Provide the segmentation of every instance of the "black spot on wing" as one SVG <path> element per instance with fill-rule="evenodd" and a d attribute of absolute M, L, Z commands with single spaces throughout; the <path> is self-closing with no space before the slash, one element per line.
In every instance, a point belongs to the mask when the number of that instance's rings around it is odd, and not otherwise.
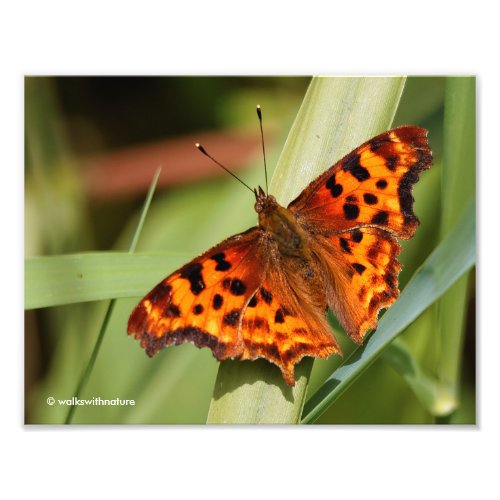
<path fill-rule="evenodd" d="M 190 263 L 185 266 L 181 269 L 180 276 L 185 279 L 186 279 L 190 282 L 190 286 L 191 292 L 195 295 L 199 295 L 203 290 L 206 286 L 204 282 L 203 277 L 201 272 L 203 267 L 200 263 Z"/>
<path fill-rule="evenodd" d="M 349 172 L 360 182 L 369 179 L 370 175 L 367 169 L 360 164 L 360 157 L 359 153 L 354 155 L 350 156 L 344 160 L 342 168 L 344 171 Z"/>
<path fill-rule="evenodd" d="M 168 305 L 165 310 L 165 315 L 168 317 L 180 317 L 181 313 L 179 307 L 176 305 L 172 303 Z"/>
<path fill-rule="evenodd" d="M 379 304 L 380 303 L 380 299 L 376 296 L 375 296 L 371 298 L 371 299 L 368 306 L 369 313 L 371 314 Z"/>
<path fill-rule="evenodd" d="M 347 203 L 343 205 L 344 216 L 345 214 L 346 219 L 351 220 L 352 220 L 356 219 L 359 215 L 359 209 L 357 205 Z"/>
<path fill-rule="evenodd" d="M 284 323 L 284 317 L 283 313 L 281 309 L 278 309 L 275 314 L 274 322 L 277 323 Z"/>
<path fill-rule="evenodd" d="M 233 310 L 226 314 L 223 319 L 224 324 L 228 325 L 229 326 L 236 326 L 238 323 L 241 311 L 238 309 L 233 309 Z"/>
<path fill-rule="evenodd" d="M 342 185 L 336 183 L 335 177 L 334 173 L 327 181 L 325 185 L 325 187 L 329 190 L 330 190 L 332 197 L 338 197 L 342 193 L 343 189 Z"/>
<path fill-rule="evenodd" d="M 338 184 L 336 184 L 331 190 L 332 197 L 338 197 L 342 193 L 343 189 L 342 185 Z"/>
<path fill-rule="evenodd" d="M 213 309 L 218 310 L 220 309 L 223 303 L 223 297 L 219 294 L 215 294 L 213 298 L 212 303 Z"/>
<path fill-rule="evenodd" d="M 396 288 L 397 284 L 397 275 L 388 272 L 384 275 L 384 279 L 388 286 L 392 289 L 392 288 Z"/>
<path fill-rule="evenodd" d="M 383 138 L 379 138 L 373 139 L 370 143 L 370 148 L 372 152 L 374 152 L 378 150 L 381 146 L 389 141 L 390 140 L 385 137 Z"/>
<path fill-rule="evenodd" d="M 377 204 L 378 202 L 378 197 L 370 193 L 364 193 L 363 198 L 366 204 L 371 205 Z"/>
<path fill-rule="evenodd" d="M 246 286 L 245 285 L 242 281 L 236 278 L 234 278 L 231 282 L 230 288 L 230 292 L 234 295 L 239 296 L 244 294 L 246 290 Z"/>
<path fill-rule="evenodd" d="M 255 317 L 254 321 L 253 322 L 253 326 L 258 329 L 266 329 L 266 327 L 268 332 L 269 330 L 269 326 L 267 322 L 264 318 L 260 317 Z"/>
<path fill-rule="evenodd" d="M 257 303 L 258 305 L 258 301 L 255 294 L 250 300 L 247 307 L 256 307 Z"/>
<path fill-rule="evenodd" d="M 387 162 L 386 164 L 388 169 L 392 171 L 395 171 L 398 163 L 399 162 L 399 158 L 398 155 L 394 155 L 387 158 Z"/>
<path fill-rule="evenodd" d="M 215 254 L 210 258 L 213 260 L 217 263 L 215 270 L 220 271 L 226 271 L 230 269 L 231 267 L 231 263 L 225 260 L 225 256 L 226 257 L 224 252 L 220 252 L 220 253 Z"/>
<path fill-rule="evenodd" d="M 271 304 L 273 297 L 271 293 L 263 287 L 261 287 L 260 290 L 261 295 L 263 299 L 267 304 Z"/>
<path fill-rule="evenodd" d="M 363 265 L 358 263 L 351 264 L 359 274 L 361 274 L 366 270 L 366 266 Z"/>
<path fill-rule="evenodd" d="M 362 241 L 363 237 L 363 233 L 358 229 L 357 229 L 352 232 L 352 240 L 357 243 L 359 243 Z"/>
<path fill-rule="evenodd" d="M 271 358 L 280 359 L 280 354 L 278 348 L 274 344 L 268 345 L 270 344 L 265 344 L 264 343 L 263 348 Z"/>
<path fill-rule="evenodd" d="M 376 224 L 383 225 L 387 225 L 388 221 L 388 213 L 385 211 L 380 211 L 372 217 L 371 222 L 371 223 Z"/>
<path fill-rule="evenodd" d="M 340 237 L 339 239 L 342 250 L 346 253 L 350 254 L 351 252 L 348 241 L 344 238 Z"/>
<path fill-rule="evenodd" d="M 170 285 L 165 285 L 161 283 L 155 287 L 148 295 L 148 299 L 152 302 L 150 303 L 156 304 L 166 299 L 166 298 L 169 294 L 171 292 L 171 288 Z"/>

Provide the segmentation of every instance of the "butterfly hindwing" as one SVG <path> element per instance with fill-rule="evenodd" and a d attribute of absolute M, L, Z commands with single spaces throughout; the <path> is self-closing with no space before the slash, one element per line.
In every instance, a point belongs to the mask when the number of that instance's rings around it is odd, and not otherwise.
<path fill-rule="evenodd" d="M 388 307 L 399 297 L 398 276 L 402 265 L 396 260 L 401 248 L 396 239 L 386 232 L 375 228 L 361 228 L 326 237 L 319 237 L 315 243 L 318 254 L 322 256 L 323 265 L 329 277 L 328 304 L 343 327 L 353 340 L 360 344 L 368 330 L 376 327 L 379 309 Z"/>
<path fill-rule="evenodd" d="M 253 360 L 263 357 L 277 365 L 280 369 L 287 384 L 291 386 L 295 385 L 294 366 L 305 356 L 310 356 L 326 358 L 333 353 L 341 354 L 340 346 L 330 332 L 325 319 L 324 310 L 319 310 L 309 304 L 304 300 L 300 303 L 293 289 L 288 285 L 289 281 L 283 274 L 283 269 L 278 266 L 269 269 L 263 282 L 248 304 L 243 317 L 242 328 L 242 336 L 244 344 L 244 350 L 241 359 Z"/>

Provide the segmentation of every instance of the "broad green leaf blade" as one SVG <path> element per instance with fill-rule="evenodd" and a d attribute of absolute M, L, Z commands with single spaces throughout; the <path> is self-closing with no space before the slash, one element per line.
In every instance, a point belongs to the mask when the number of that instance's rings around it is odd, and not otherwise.
<path fill-rule="evenodd" d="M 390 128 L 405 85 L 406 77 L 351 77 L 313 78 L 286 142 L 270 184 L 270 192 L 276 196 L 279 202 L 285 206 L 299 195 L 309 182 L 321 174 L 330 166 L 365 141 Z"/>
<path fill-rule="evenodd" d="M 185 262 L 189 256 L 183 255 L 152 254 L 146 253 L 132 254 L 121 252 L 104 252 L 54 256 L 37 257 L 25 260 L 25 309 L 55 306 L 74 303 L 126 297 L 142 296 L 165 276 Z"/>
<path fill-rule="evenodd" d="M 452 230 L 462 211 L 462 207 L 475 196 L 475 177 L 476 173 L 475 158 L 475 77 L 447 77 L 446 82 L 444 128 L 444 145 L 442 187 L 442 230 L 443 236 Z"/>
<path fill-rule="evenodd" d="M 285 206 L 304 189 L 306 185 L 336 161 L 363 142 L 390 127 L 401 96 L 405 81 L 405 77 L 375 78 L 313 78 L 288 138 L 270 184 L 270 192 Z M 299 423 L 312 364 L 312 358 L 306 358 L 296 368 L 296 386 L 292 389 L 285 384 L 278 369 L 266 361 L 247 362 L 225 361 L 221 363 L 208 416 L 207 423 Z"/>
<path fill-rule="evenodd" d="M 475 77 L 447 77 L 446 82 L 444 128 L 444 155 L 442 185 L 442 208 L 441 233 L 444 238 L 456 222 L 464 203 L 474 197 L 475 187 Z M 460 378 L 469 291 L 469 275 L 465 275 L 450 288 L 437 304 L 437 336 L 439 357 L 436 369 L 439 381 L 440 395 L 450 414 L 458 408 L 460 391 Z"/>
<path fill-rule="evenodd" d="M 357 349 L 345 363 L 335 371 L 305 405 L 303 423 L 313 423 L 331 404 L 335 402 L 354 381 L 373 363 L 394 338 L 450 287 L 454 282 L 475 264 L 475 218 L 474 201 L 471 201 L 465 208 L 459 220 L 452 231 L 432 253 L 411 279 L 396 302 L 383 316 L 376 331 L 368 340 L 363 348 Z"/>

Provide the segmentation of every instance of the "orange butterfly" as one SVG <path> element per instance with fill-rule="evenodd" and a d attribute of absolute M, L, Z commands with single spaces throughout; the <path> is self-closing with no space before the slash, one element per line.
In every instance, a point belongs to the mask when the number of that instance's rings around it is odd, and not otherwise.
<path fill-rule="evenodd" d="M 167 345 L 190 342 L 199 347 L 209 347 L 218 360 L 228 359 L 254 360 L 261 357 L 279 366 L 287 385 L 295 385 L 294 366 L 305 356 L 326 358 L 332 354 L 342 354 L 325 318 L 326 307 L 330 307 L 350 337 L 360 345 L 368 330 L 376 328 L 379 309 L 389 307 L 399 295 L 398 278 L 401 266 L 397 259 L 400 249 L 396 237 L 406 239 L 412 237 L 419 222 L 413 211 L 412 185 L 417 182 L 420 172 L 430 167 L 432 160 L 425 128 L 405 126 L 387 131 L 366 142 L 340 160 L 312 182 L 287 208 L 280 206 L 272 195 L 266 195 L 260 186 L 255 192 L 259 225 L 223 241 L 167 277 L 142 299 L 131 314 L 128 324 L 128 333 L 138 339 L 148 355 L 152 356 Z"/>

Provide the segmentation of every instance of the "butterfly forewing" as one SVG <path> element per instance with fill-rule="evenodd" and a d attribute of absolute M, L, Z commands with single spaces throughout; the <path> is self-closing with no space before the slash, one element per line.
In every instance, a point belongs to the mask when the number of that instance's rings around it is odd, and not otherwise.
<path fill-rule="evenodd" d="M 263 268 L 257 264 L 261 261 L 259 239 L 263 232 L 257 228 L 252 228 L 246 232 L 229 238 L 193 260 L 163 280 L 137 305 L 129 319 L 128 332 L 141 341 L 141 345 L 151 357 L 166 345 L 191 342 L 200 347 L 210 347 L 217 359 L 240 356 L 244 347 L 239 334 L 241 316 L 245 306 L 260 284 Z"/>
<path fill-rule="evenodd" d="M 376 227 L 387 231 L 400 238 L 410 238 L 418 224 L 418 220 L 413 211 L 412 185 L 418 180 L 419 173 L 430 166 L 432 158 L 427 142 L 427 131 L 421 128 L 409 126 L 394 129 L 386 132 L 365 143 L 347 155 L 315 180 L 288 207 L 297 217 L 300 222 L 312 229 L 339 232 L 360 227 Z"/>

